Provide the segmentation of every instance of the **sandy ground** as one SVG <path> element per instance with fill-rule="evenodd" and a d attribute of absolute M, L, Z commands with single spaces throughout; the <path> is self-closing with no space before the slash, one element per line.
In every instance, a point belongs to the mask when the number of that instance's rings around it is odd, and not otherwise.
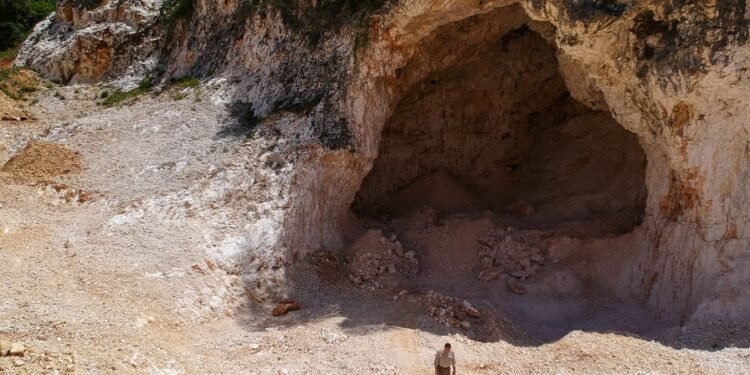
<path fill-rule="evenodd" d="M 303 309 L 279 318 L 271 317 L 270 306 L 259 306 L 244 299 L 238 276 L 226 273 L 207 259 L 207 224 L 228 231 L 237 230 L 226 206 L 206 207 L 193 200 L 220 175 L 235 171 L 252 174 L 266 141 L 233 135 L 226 109 L 187 91 L 187 98 L 175 101 L 171 95 L 141 98 L 136 104 L 106 109 L 94 104 L 101 87 L 67 87 L 38 93 L 38 102 L 31 109 L 38 120 L 0 123 L 1 164 L 18 157 L 0 172 L 0 285 L 0 335 L 29 348 L 23 357 L 0 357 L 0 374 L 432 374 L 432 355 L 445 341 L 453 344 L 460 374 L 750 374 L 749 331 L 705 331 L 663 327 L 645 321 L 649 316 L 636 305 L 622 305 L 616 300 L 588 301 L 514 296 L 494 284 L 471 281 L 474 254 L 449 252 L 460 247 L 450 240 L 454 230 L 480 236 L 486 218 L 448 219 L 446 225 L 408 230 L 405 224 L 393 230 L 406 247 L 444 248 L 445 252 L 420 251 L 421 273 L 397 285 L 411 292 L 395 300 L 393 290 L 364 290 L 353 285 L 338 268 L 324 272 L 305 259 L 288 276 L 295 287 L 292 297 L 302 302 Z M 442 326 L 431 319 L 420 296 L 429 289 L 470 301 L 486 314 L 469 330 Z M 42 142 L 45 157 L 25 158 L 30 141 Z M 51 154 L 68 161 L 52 167 L 43 165 Z M 247 201 L 227 201 L 227 206 L 245 207 Z M 535 317 L 530 312 L 545 312 Z"/>

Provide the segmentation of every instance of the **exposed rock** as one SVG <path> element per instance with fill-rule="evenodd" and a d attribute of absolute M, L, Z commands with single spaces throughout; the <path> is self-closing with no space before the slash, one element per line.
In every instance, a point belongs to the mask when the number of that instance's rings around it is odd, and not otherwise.
<path fill-rule="evenodd" d="M 471 324 L 465 320 L 469 317 L 478 319 L 482 316 L 479 311 L 466 301 L 461 302 L 454 298 L 430 291 L 425 297 L 428 306 L 427 310 L 432 319 L 439 324 L 449 327 L 467 329 L 471 328 Z"/>
<path fill-rule="evenodd" d="M 338 344 L 344 341 L 348 338 L 346 335 L 339 333 L 327 331 L 324 331 L 320 333 L 323 340 L 323 341 L 329 344 Z"/>
<path fill-rule="evenodd" d="M 10 348 L 8 352 L 9 355 L 14 356 L 23 356 L 26 351 L 26 350 L 25 346 L 21 343 L 13 343 Z"/>
<path fill-rule="evenodd" d="M 468 302 L 464 300 L 463 305 L 465 309 L 466 314 L 471 317 L 479 319 L 481 317 L 481 313 Z"/>
<path fill-rule="evenodd" d="M 105 1 L 102 6 L 91 9 L 73 6 L 70 1 L 60 2 L 56 14 L 36 26 L 32 34 L 20 50 L 16 61 L 16 65 L 29 67 L 40 72 L 48 79 L 60 82 L 91 82 L 105 78 L 118 78 L 123 80 L 125 86 L 135 86 L 150 70 L 155 68 L 159 55 L 158 47 L 162 42 L 158 36 L 158 30 L 155 26 L 162 1 L 156 0 L 145 0 L 129 3 L 122 7 L 119 1 Z"/>
<path fill-rule="evenodd" d="M 9 98 L 7 96 L 4 92 L 0 91 L 0 119 L 3 121 L 23 121 L 29 119 L 31 116 L 22 109 L 19 106 L 16 102 Z"/>
<path fill-rule="evenodd" d="M 6 339 L 0 338 L 0 357 L 4 356 L 9 355 L 12 345 L 11 341 L 10 341 Z"/>
<path fill-rule="evenodd" d="M 373 288 L 395 286 L 400 274 L 416 274 L 418 270 L 418 260 L 414 251 L 404 252 L 400 242 L 385 237 L 380 230 L 369 230 L 357 240 L 346 250 L 347 256 L 347 264 L 349 272 L 349 278 L 355 285 Z"/>
<path fill-rule="evenodd" d="M 479 240 L 482 247 L 478 254 L 478 279 L 483 281 L 494 280 L 504 273 L 518 279 L 526 279 L 534 276 L 547 261 L 542 250 L 538 245 L 542 242 L 539 231 L 514 231 L 495 228 L 484 234 Z"/>
<path fill-rule="evenodd" d="M 381 9 L 365 31 L 364 45 L 358 28 L 294 29 L 278 8 L 265 18 L 236 2 L 194 1 L 194 11 L 182 19 L 159 18 L 159 0 L 129 2 L 106 1 L 91 10 L 60 2 L 56 15 L 39 25 L 21 50 L 17 64 L 31 66 L 53 79 L 73 82 L 120 78 L 130 82 L 159 66 L 167 78 L 212 72 L 218 78 L 216 100 L 240 103 L 247 118 L 267 118 L 267 127 L 283 141 L 277 142 L 277 173 L 268 179 L 256 204 L 276 207 L 263 224 L 246 223 L 260 234 L 222 263 L 238 268 L 259 297 L 282 289 L 284 265 L 319 248 L 342 248 L 342 225 L 362 183 L 371 170 L 386 177 L 369 179 L 375 195 L 404 187 L 420 177 L 445 167 L 451 175 L 459 175 L 503 208 L 522 198 L 535 203 L 533 218 L 562 219 L 603 213 L 627 216 L 624 232 L 640 225 L 648 236 L 632 246 L 627 281 L 607 285 L 615 292 L 647 301 L 660 317 L 676 324 L 694 319 L 739 321 L 750 314 L 750 256 L 749 190 L 741 188 L 750 185 L 749 81 L 745 78 L 750 59 L 745 1 L 700 2 L 696 1 L 665 2 L 653 0 L 635 2 L 547 1 L 401 1 Z M 492 144 L 530 145 L 538 138 L 544 151 L 561 137 L 575 141 L 600 132 L 613 142 L 584 142 L 583 153 L 530 155 L 546 173 L 524 173 L 533 169 L 509 159 L 528 155 Z M 522 259 L 500 256 L 496 266 L 520 279 L 534 276 L 543 261 L 529 248 Z M 494 194 L 498 186 L 540 187 L 535 199 Z M 486 76 L 468 75 L 474 67 L 485 67 L 491 60 L 504 63 Z M 609 172 L 570 180 L 581 165 Z M 461 74 L 482 84 L 498 82 L 494 90 L 473 91 Z M 465 104 L 435 106 L 435 111 L 421 111 L 425 103 L 442 103 L 441 97 Z M 359 280 L 379 274 L 383 264 L 374 260 Z M 501 100 L 473 101 L 484 93 L 509 94 Z M 492 60 L 476 59 L 487 45 L 496 46 Z M 531 132 L 511 132 L 536 124 L 545 136 L 535 138 Z M 422 149 L 437 154 L 398 153 Z M 544 216 L 549 207 L 557 207 L 553 215 Z"/>
<path fill-rule="evenodd" d="M 294 300 L 282 300 L 277 303 L 272 312 L 272 315 L 276 317 L 286 315 L 288 312 L 300 310 L 302 307 L 300 303 Z"/>

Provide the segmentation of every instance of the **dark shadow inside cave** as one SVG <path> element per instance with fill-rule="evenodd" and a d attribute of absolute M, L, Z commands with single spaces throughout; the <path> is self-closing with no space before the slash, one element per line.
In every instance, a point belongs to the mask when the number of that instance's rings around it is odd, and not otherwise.
<path fill-rule="evenodd" d="M 435 72 L 406 91 L 383 131 L 379 155 L 357 196 L 352 208 L 358 216 L 385 219 L 400 217 L 425 205 L 448 214 L 487 210 L 516 217 L 519 225 L 541 227 L 572 221 L 603 219 L 612 221 L 614 232 L 625 233 L 641 222 L 644 210 L 646 157 L 635 135 L 621 128 L 608 112 L 592 110 L 571 97 L 559 72 L 554 47 L 527 27 L 522 27 L 485 46 L 481 52 L 462 60 L 460 64 Z"/>

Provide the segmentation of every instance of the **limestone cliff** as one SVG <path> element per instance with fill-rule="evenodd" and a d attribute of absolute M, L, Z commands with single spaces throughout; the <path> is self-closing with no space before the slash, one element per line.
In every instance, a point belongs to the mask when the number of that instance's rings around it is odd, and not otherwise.
<path fill-rule="evenodd" d="M 15 64 L 33 68 L 49 78 L 65 83 L 104 80 L 131 87 L 146 76 L 166 79 L 190 75 L 210 78 L 217 88 L 211 99 L 239 108 L 242 115 L 261 123 L 258 128 L 281 137 L 276 150 L 281 163 L 260 199 L 273 203 L 262 223 L 250 223 L 244 248 L 230 254 L 250 284 L 261 288 L 268 280 L 283 279 L 284 266 L 315 249 L 342 246 L 341 230 L 356 194 L 378 157 L 384 127 L 415 87 L 430 81 L 434 75 L 472 61 L 475 46 L 500 41 L 525 27 L 553 46 L 561 78 L 574 99 L 592 110 L 609 112 L 614 121 L 635 135 L 647 159 L 645 213 L 640 228 L 645 234 L 643 243 L 632 243 L 632 263 L 624 264 L 625 276 L 617 288 L 649 303 L 665 319 L 681 323 L 709 318 L 744 319 L 750 315 L 750 189 L 750 98 L 748 27 L 750 12 L 744 0 L 680 1 L 581 0 L 575 1 L 549 0 L 408 0 L 353 6 L 353 2 L 331 0 L 278 7 L 275 3 L 235 0 L 219 2 L 195 0 L 185 9 L 181 3 L 155 0 L 113 0 L 95 4 L 61 1 L 55 14 L 39 25 L 24 45 Z M 521 59 L 507 71 L 522 75 L 529 71 Z"/>

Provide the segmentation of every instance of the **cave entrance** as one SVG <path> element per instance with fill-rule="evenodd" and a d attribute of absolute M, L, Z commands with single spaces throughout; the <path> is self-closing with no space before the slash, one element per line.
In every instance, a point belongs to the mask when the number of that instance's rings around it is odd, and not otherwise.
<path fill-rule="evenodd" d="M 646 156 L 636 136 L 617 124 L 603 102 L 582 104 L 572 96 L 560 68 L 551 25 L 531 22 L 519 8 L 508 8 L 443 26 L 422 42 L 412 61 L 397 72 L 403 87 L 396 90 L 396 104 L 382 131 L 378 154 L 351 207 L 365 231 L 354 234 L 346 250 L 353 282 L 375 288 L 389 283 L 398 290 L 429 291 L 483 303 L 484 311 L 496 311 L 504 317 L 515 317 L 532 328 L 545 327 L 540 334 L 550 337 L 573 328 L 602 324 L 633 322 L 634 327 L 614 327 L 638 332 L 638 323 L 649 319 L 608 315 L 619 300 L 626 304 L 620 311 L 639 311 L 627 298 L 629 272 L 637 255 L 634 243 L 644 241 L 642 231 L 635 230 L 643 219 L 647 192 L 645 182 Z M 429 313 L 441 324 L 464 324 L 452 318 L 439 297 Z M 408 272 L 410 276 L 394 281 L 393 273 Z M 484 328 L 473 326 L 472 330 L 491 329 L 489 322 Z"/>
<path fill-rule="evenodd" d="M 499 37 L 476 46 L 456 64 L 429 73 L 405 92 L 383 131 L 379 153 L 353 204 L 353 210 L 359 217 L 386 218 L 400 217 L 422 207 L 429 207 L 447 214 L 487 210 L 514 218 L 518 225 L 541 227 L 572 221 L 608 220 L 617 233 L 627 232 L 641 221 L 645 205 L 645 155 L 635 135 L 620 127 L 609 112 L 590 109 L 571 96 L 558 69 L 555 47 L 527 26 L 523 25 Z"/>

